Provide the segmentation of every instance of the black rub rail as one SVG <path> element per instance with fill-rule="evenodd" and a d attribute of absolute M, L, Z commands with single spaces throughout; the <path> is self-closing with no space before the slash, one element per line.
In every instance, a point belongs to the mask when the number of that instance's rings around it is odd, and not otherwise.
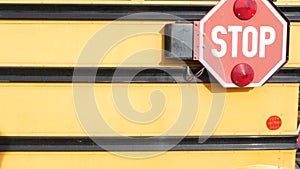
<path fill-rule="evenodd" d="M 182 137 L 171 136 L 165 137 L 100 137 L 28 137 L 30 136 L 24 137 L 19 136 L 11 137 L 2 136 L 0 139 L 0 151 L 165 151 L 169 150 L 174 151 L 189 151 L 208 150 L 206 151 L 215 150 L 215 151 L 222 150 L 288 150 L 297 149 L 297 136 L 223 136 L 201 137 L 194 137 L 190 136 L 182 138 Z"/>
<path fill-rule="evenodd" d="M 190 21 L 199 20 L 214 6 L 210 5 L 158 5 L 126 4 L 59 4 L 0 4 L 0 19 L 14 19 L 21 20 L 19 19 L 34 20 L 114 20 L 118 19 L 123 20 L 174 20 L 176 21 L 181 20 L 185 20 Z M 290 21 L 300 21 L 300 8 L 297 6 L 279 6 L 279 8 Z M 129 16 L 129 15 L 139 13 L 141 14 L 135 15 Z M 167 14 L 169 15 L 163 15 L 162 13 Z"/>
<path fill-rule="evenodd" d="M 92 82 L 99 83 L 170 83 L 205 83 L 216 82 L 214 78 L 204 69 L 203 73 L 198 77 L 193 76 L 203 68 L 199 67 L 165 67 L 157 68 L 146 67 L 144 68 L 138 67 L 104 68 L 87 68 L 83 67 L 79 68 L 63 67 L 0 67 L 0 82 L 19 82 L 64 83 L 88 83 Z M 282 68 L 273 75 L 268 81 L 270 83 L 300 83 L 300 68 Z"/>

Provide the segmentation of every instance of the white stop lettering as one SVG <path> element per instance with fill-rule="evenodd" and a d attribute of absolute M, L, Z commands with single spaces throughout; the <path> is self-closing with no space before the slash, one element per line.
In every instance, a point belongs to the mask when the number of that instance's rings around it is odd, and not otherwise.
<path fill-rule="evenodd" d="M 225 27 L 218 25 L 220 26 L 216 26 L 212 29 L 211 38 L 214 44 L 220 45 L 220 49 L 219 50 L 215 49 L 211 49 L 212 54 L 216 57 L 220 58 L 226 55 L 226 54 L 228 50 L 227 46 L 229 46 L 226 44 L 231 42 L 232 49 L 231 47 L 232 58 L 236 58 L 237 56 L 239 47 L 238 40 L 238 39 L 241 33 L 242 35 L 242 44 L 241 48 L 242 52 L 245 57 L 250 58 L 254 57 L 257 53 L 258 51 L 259 58 L 265 58 L 266 48 L 266 46 L 273 44 L 275 42 L 276 34 L 276 33 L 273 27 L 267 26 L 260 26 L 259 30 L 259 34 L 258 35 L 258 31 L 255 27 L 251 26 L 248 26 L 243 29 L 243 27 L 241 26 L 228 26 L 227 29 Z M 219 34 L 225 35 L 229 32 L 231 32 L 231 40 L 230 42 L 226 42 L 225 40 L 218 37 Z M 249 40 L 250 36 L 252 37 L 252 41 L 250 43 L 251 49 L 249 49 Z"/>

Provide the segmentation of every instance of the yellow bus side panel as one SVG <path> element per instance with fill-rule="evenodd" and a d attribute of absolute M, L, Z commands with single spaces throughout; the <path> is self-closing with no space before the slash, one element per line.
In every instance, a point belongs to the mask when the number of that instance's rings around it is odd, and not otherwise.
<path fill-rule="evenodd" d="M 112 0 L 1 0 L 0 2 L 3 3 L 28 3 L 33 4 L 31 3 L 40 4 L 46 3 L 65 4 L 174 4 L 180 4 L 199 5 L 214 5 L 219 1 L 215 0 L 211 0 L 191 1 L 170 1 L 150 0 L 120 0 L 116 1 Z M 281 5 L 299 5 L 300 1 L 298 0 L 277 0 L 274 4 Z"/>
<path fill-rule="evenodd" d="M 202 5 L 209 4 L 215 4 L 218 2 L 216 1 L 209 1 L 211 0 L 203 1 L 165 1 L 141 0 L 120 0 L 116 1 L 112 0 L 62 0 L 64 1 L 60 0 L 1 0 L 0 2 L 3 3 L 35 3 L 37 4 L 44 3 L 67 4 L 111 4 L 192 4 L 204 4 Z"/>
<path fill-rule="evenodd" d="M 300 65 L 300 50 L 298 46 L 299 46 L 298 44 L 300 43 L 298 38 L 296 37 L 300 37 L 300 23 L 298 22 L 291 23 L 290 32 L 290 36 L 289 59 L 288 64 L 284 65 L 287 67 L 299 67 Z"/>
<path fill-rule="evenodd" d="M 297 129 L 298 84 L 267 84 L 262 87 L 250 89 L 231 89 L 224 93 L 223 88 L 219 86 L 212 87 L 207 84 L 152 84 L 146 83 L 122 84 L 118 83 L 108 84 L 80 84 L 72 89 L 72 84 L 67 84 L 0 83 L 0 101 L 1 105 L 0 112 L 0 134 L 6 136 L 10 135 L 41 136 L 79 136 L 86 135 L 85 128 L 89 135 L 115 135 L 115 133 L 122 135 L 133 135 L 137 136 L 144 135 L 259 135 L 280 135 L 297 134 Z M 282 118 L 282 126 L 277 130 L 271 131 L 266 126 L 266 121 L 271 115 L 276 115 Z M 102 125 L 106 125 L 115 132 L 98 130 Z M 140 117 L 139 119 L 131 118 L 135 110 L 134 117 Z M 104 122 L 97 121 L 97 118 L 104 119 Z M 152 110 L 152 105 L 159 109 Z M 93 89 L 92 93 L 84 92 Z M 181 99 L 188 100 L 184 103 Z"/>
<path fill-rule="evenodd" d="M 52 169 L 54 168 L 59 169 L 80 169 L 84 168 L 93 169 L 99 168 L 103 169 L 120 168 L 137 168 L 150 169 L 154 168 L 159 169 L 167 168 L 178 169 L 196 168 L 215 169 L 278 169 L 276 168 L 290 169 L 294 168 L 295 162 L 295 151 L 283 150 L 285 151 L 187 151 L 176 151 L 178 152 L 171 151 L 158 155 L 152 157 L 139 159 L 140 158 L 133 159 L 124 157 L 125 155 L 138 157 L 146 153 L 143 152 L 122 152 L 123 157 L 107 152 L 20 152 L 0 153 L 0 166 L 4 169 Z M 157 152 L 147 152 L 150 153 L 159 153 Z"/>
<path fill-rule="evenodd" d="M 1 36 L 0 47 L 1 54 L 0 61 L 0 66 L 41 66 L 52 67 L 61 66 L 72 67 L 78 65 L 78 59 L 80 58 L 80 66 L 94 66 L 117 67 L 121 66 L 144 67 L 175 66 L 183 65 L 183 63 L 173 60 L 169 60 L 163 59 L 163 39 L 162 34 L 164 25 L 171 22 L 163 21 L 130 21 L 132 22 L 118 21 L 113 22 L 107 21 L 4 21 L 0 21 Z M 300 67 L 299 46 L 300 23 L 291 23 L 290 44 L 290 55 L 287 67 Z M 88 47 L 94 46 L 95 49 L 90 51 Z M 95 60 L 88 57 L 95 57 Z M 91 40 L 99 39 L 92 42 Z"/>

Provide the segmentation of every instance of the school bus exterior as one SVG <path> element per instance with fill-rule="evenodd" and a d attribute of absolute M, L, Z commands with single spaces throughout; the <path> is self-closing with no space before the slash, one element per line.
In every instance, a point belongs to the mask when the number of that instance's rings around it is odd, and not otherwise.
<path fill-rule="evenodd" d="M 297 144 L 297 118 L 300 65 L 300 0 L 278 0 L 274 2 L 290 21 L 289 44 L 289 61 L 261 87 L 247 88 L 224 88 L 213 80 L 198 61 L 183 61 L 165 57 L 164 46 L 165 39 L 163 31 L 166 25 L 180 21 L 189 22 L 200 20 L 218 1 L 145 1 L 141 0 L 125 1 L 75 0 L 0 0 L 0 11 L 0 106 L 0 169 L 56 169 L 136 168 L 153 168 L 256 169 L 295 168 Z"/>

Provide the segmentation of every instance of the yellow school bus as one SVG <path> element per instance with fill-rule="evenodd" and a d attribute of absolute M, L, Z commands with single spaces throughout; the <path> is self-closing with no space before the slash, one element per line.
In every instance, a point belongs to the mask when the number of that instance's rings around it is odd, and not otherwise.
<path fill-rule="evenodd" d="M 262 86 L 250 88 L 223 88 L 207 71 L 200 62 L 190 59 L 177 59 L 166 57 L 166 48 L 168 39 L 165 35 L 166 26 L 178 23 L 192 23 L 201 19 L 218 1 L 160 1 L 128 0 L 112 1 L 90 0 L 0 0 L 0 11 L 0 104 L 0 169 L 19 169 L 61 168 L 65 169 L 98 168 L 153 168 L 256 169 L 295 168 L 298 132 L 297 123 L 300 64 L 300 14 L 300 0 L 278 0 L 273 2 L 281 11 L 289 21 L 288 62 L 279 70 Z"/>

